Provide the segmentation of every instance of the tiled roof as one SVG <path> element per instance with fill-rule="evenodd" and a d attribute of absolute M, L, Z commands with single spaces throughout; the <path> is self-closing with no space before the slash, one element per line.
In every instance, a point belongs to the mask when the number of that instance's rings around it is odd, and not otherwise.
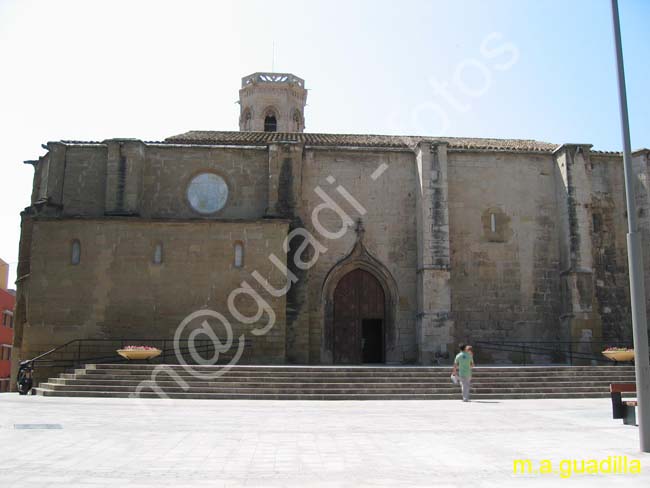
<path fill-rule="evenodd" d="M 207 131 L 190 131 L 185 133 L 169 137 L 163 142 L 174 144 L 183 144 L 210 145 L 214 144 L 235 145 L 265 145 L 275 142 L 298 142 L 313 146 L 408 148 L 413 148 L 419 141 L 434 142 L 447 142 L 450 148 L 472 150 L 516 151 L 529 152 L 551 152 L 559 145 L 532 140 L 445 137 L 441 138 L 410 136 L 376 135 L 298 133 L 272 132 Z"/>
<path fill-rule="evenodd" d="M 622 158 L 622 152 L 618 151 L 597 150 L 596 150 L 591 149 L 590 154 L 602 155 L 609 156 L 607 155 L 616 156 L 621 156 Z"/>

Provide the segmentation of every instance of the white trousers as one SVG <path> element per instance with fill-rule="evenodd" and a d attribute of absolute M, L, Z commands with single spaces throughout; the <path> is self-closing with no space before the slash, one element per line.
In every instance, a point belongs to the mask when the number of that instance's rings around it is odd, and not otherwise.
<path fill-rule="evenodd" d="M 471 398 L 470 397 L 471 377 L 463 377 L 459 376 L 459 378 L 461 385 L 463 400 L 467 401 Z"/>

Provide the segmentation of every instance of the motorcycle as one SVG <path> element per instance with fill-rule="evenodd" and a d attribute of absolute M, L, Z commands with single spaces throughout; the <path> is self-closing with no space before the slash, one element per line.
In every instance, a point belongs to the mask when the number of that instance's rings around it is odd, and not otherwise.
<path fill-rule="evenodd" d="M 18 372 L 17 377 L 17 390 L 20 395 L 27 395 L 31 389 L 33 385 L 33 360 L 27 360 L 20 363 Z"/>

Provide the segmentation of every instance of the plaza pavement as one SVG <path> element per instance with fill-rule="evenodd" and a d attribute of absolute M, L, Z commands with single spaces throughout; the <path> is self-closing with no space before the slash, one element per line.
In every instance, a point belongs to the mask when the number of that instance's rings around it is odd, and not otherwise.
<path fill-rule="evenodd" d="M 88 398 L 20 397 L 15 394 L 0 394 L 0 487 L 96 488 L 105 487 L 250 487 L 427 486 L 446 487 L 607 486 L 650 487 L 650 455 L 638 452 L 637 428 L 612 419 L 610 399 L 477 401 L 468 403 L 457 401 L 329 401 L 149 400 Z M 564 479 L 556 475 L 513 475 L 513 459 L 529 458 L 535 463 L 546 458 L 558 464 L 562 459 L 604 459 L 612 455 L 642 460 L 641 475 L 575 475 Z"/>

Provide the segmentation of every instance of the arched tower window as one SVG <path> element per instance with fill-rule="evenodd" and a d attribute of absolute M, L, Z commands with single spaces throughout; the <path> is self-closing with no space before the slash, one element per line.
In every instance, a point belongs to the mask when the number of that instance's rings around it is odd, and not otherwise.
<path fill-rule="evenodd" d="M 243 267 L 244 253 L 244 247 L 242 242 L 240 241 L 239 241 L 234 244 L 234 267 L 239 268 Z"/>
<path fill-rule="evenodd" d="M 303 131 L 303 119 L 300 110 L 296 109 L 293 114 L 294 131 L 299 132 Z"/>
<path fill-rule="evenodd" d="M 271 113 L 266 116 L 264 122 L 264 131 L 267 132 L 276 132 L 277 130 L 277 120 L 275 115 Z"/>
<path fill-rule="evenodd" d="M 81 262 L 80 261 L 81 254 L 80 241 L 76 239 L 72 241 L 71 248 L 71 264 L 73 265 L 77 265 Z"/>

